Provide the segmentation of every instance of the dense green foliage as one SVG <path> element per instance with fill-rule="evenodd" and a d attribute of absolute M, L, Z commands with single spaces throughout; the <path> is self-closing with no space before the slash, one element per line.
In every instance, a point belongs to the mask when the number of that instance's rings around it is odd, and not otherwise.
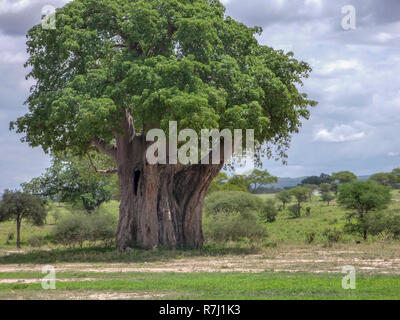
<path fill-rule="evenodd" d="M 278 182 L 278 178 L 273 176 L 266 170 L 262 171 L 257 169 L 255 169 L 247 176 L 245 178 L 248 188 L 248 190 L 252 193 L 259 193 L 261 188 L 265 186 L 274 183 Z"/>
<path fill-rule="evenodd" d="M 273 215 L 267 215 L 263 201 L 255 195 L 243 192 L 227 191 L 229 192 L 216 192 L 211 194 L 206 198 L 204 222 L 203 227 L 205 236 L 207 240 L 222 241 L 237 240 L 245 238 L 255 240 L 264 238 L 266 235 L 266 229 L 261 220 L 261 217 L 265 219 L 269 216 L 270 220 Z"/>
<path fill-rule="evenodd" d="M 229 178 L 227 174 L 222 172 L 218 174 L 218 175 L 211 183 L 207 191 L 208 194 L 219 191 L 236 191 L 247 192 L 247 185 L 244 177 L 242 176 L 236 175 L 231 178 Z"/>
<path fill-rule="evenodd" d="M 265 221 L 270 223 L 275 221 L 277 216 L 279 212 L 277 207 L 276 206 L 276 201 L 272 199 L 267 199 L 264 206 L 264 210 L 262 211 L 260 215 Z"/>
<path fill-rule="evenodd" d="M 82 247 L 85 242 L 97 243 L 100 242 L 107 244 L 113 243 L 115 236 L 117 222 L 114 215 L 106 214 L 82 215 L 76 214 L 63 217 L 57 224 L 55 228 L 52 232 L 52 240 L 56 243 L 71 247 L 78 245 Z"/>
<path fill-rule="evenodd" d="M 248 239 L 253 241 L 263 239 L 267 236 L 267 232 L 266 228 L 261 222 L 257 213 L 253 212 L 245 214 L 233 211 L 225 211 L 223 212 L 219 212 L 218 215 L 205 217 L 203 226 L 204 228 L 204 236 L 210 241 L 215 241 L 222 242 L 229 241 L 246 240 Z"/>
<path fill-rule="evenodd" d="M 340 172 L 334 173 L 331 175 L 331 179 L 334 181 L 339 181 L 339 183 L 346 183 L 351 182 L 357 180 L 357 176 L 353 173 L 349 171 L 342 171 Z"/>
<path fill-rule="evenodd" d="M 344 184 L 339 187 L 338 203 L 346 208 L 355 210 L 359 213 L 364 213 L 368 212 L 372 210 L 376 210 L 383 209 L 387 207 L 391 199 L 391 192 L 390 188 L 385 187 L 378 184 L 372 181 L 358 181 L 352 183 Z"/>
<path fill-rule="evenodd" d="M 163 0 L 139 1 L 117 0 L 81 0 L 71 2 L 57 10 L 57 24 L 55 30 L 45 30 L 39 25 L 34 26 L 27 35 L 29 78 L 36 80 L 28 100 L 29 113 L 12 123 L 11 127 L 24 134 L 23 140 L 34 146 L 42 146 L 45 151 L 59 151 L 68 149 L 81 154 L 87 151 L 92 143 L 112 144 L 116 134 L 122 132 L 121 119 L 128 113 L 133 117 L 136 134 L 144 133 L 153 128 L 160 128 L 168 132 L 168 120 L 178 121 L 178 129 L 191 128 L 197 131 L 204 128 L 254 129 L 256 141 L 260 147 L 263 142 L 272 142 L 280 156 L 284 156 L 292 134 L 299 131 L 302 119 L 310 117 L 309 107 L 317 104 L 299 91 L 303 78 L 307 78 L 311 70 L 307 63 L 297 61 L 290 52 L 277 51 L 259 44 L 256 38 L 263 31 L 258 27 L 250 28 L 226 15 L 224 6 L 217 0 Z"/>
<path fill-rule="evenodd" d="M 344 184 L 339 187 L 338 203 L 344 207 L 355 211 L 348 213 L 348 222 L 347 229 L 352 232 L 357 231 L 363 235 L 364 240 L 366 241 L 369 229 L 367 219 L 369 212 L 376 210 L 385 209 L 389 204 L 391 200 L 391 192 L 390 188 L 380 185 L 374 181 L 368 180 L 370 181 L 360 181 Z"/>
<path fill-rule="evenodd" d="M 323 173 L 322 172 L 320 176 L 311 176 L 306 178 L 301 181 L 301 185 L 308 185 L 306 184 L 313 185 L 319 185 L 323 183 L 331 183 L 332 179 L 330 176 L 330 175 Z"/>
<path fill-rule="evenodd" d="M 388 173 L 377 173 L 371 176 L 370 179 L 382 185 L 387 186 L 394 186 L 394 185 L 399 183 L 400 181 L 400 175 L 399 175 L 397 170 L 400 170 L 398 169 L 394 169 L 392 172 Z"/>
<path fill-rule="evenodd" d="M 30 182 L 22 185 L 24 190 L 41 197 L 58 201 L 81 205 L 89 212 L 93 211 L 103 203 L 111 199 L 113 194 L 118 194 L 118 188 L 116 176 L 104 175 L 97 173 L 91 165 L 90 161 L 95 162 L 92 159 L 76 157 L 69 155 L 62 154 L 53 156 L 52 165 L 44 174 L 37 178 L 32 179 Z M 106 160 L 98 156 L 100 164 Z"/>
<path fill-rule="evenodd" d="M 254 195 L 248 193 L 242 192 L 229 191 L 225 192 L 216 192 L 211 194 L 207 196 L 205 205 L 204 209 L 206 216 L 216 216 L 220 213 L 232 212 L 236 212 L 244 216 L 254 214 L 260 213 L 263 209 L 263 201 L 258 197 Z"/>

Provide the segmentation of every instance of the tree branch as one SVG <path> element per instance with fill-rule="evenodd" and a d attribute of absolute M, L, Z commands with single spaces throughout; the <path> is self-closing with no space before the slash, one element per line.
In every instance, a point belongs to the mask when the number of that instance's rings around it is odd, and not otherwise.
<path fill-rule="evenodd" d="M 93 145 L 96 147 L 103 153 L 110 156 L 111 157 L 115 160 L 116 158 L 116 153 L 117 149 L 113 146 L 110 146 L 105 143 L 104 140 L 100 139 L 95 139 L 91 141 L 92 145 Z"/>
<path fill-rule="evenodd" d="M 92 167 L 93 167 L 96 172 L 96 173 L 105 174 L 113 174 L 118 173 L 118 169 L 102 170 L 98 170 L 93 161 L 89 153 L 87 153 L 88 158 Z"/>

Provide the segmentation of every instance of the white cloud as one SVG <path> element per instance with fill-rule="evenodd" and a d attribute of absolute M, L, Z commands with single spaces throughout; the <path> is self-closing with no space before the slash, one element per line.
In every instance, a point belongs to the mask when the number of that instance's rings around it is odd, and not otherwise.
<path fill-rule="evenodd" d="M 327 128 L 322 128 L 316 131 L 314 135 L 314 141 L 327 142 L 331 142 L 336 143 L 354 141 L 362 139 L 366 136 L 365 132 L 353 127 L 354 126 L 341 124 L 336 126 L 331 130 L 325 129 Z"/>
<path fill-rule="evenodd" d="M 319 69 L 314 70 L 320 74 L 325 75 L 330 74 L 335 72 L 346 71 L 354 70 L 355 71 L 360 71 L 364 70 L 362 65 L 359 61 L 355 59 L 350 59 L 352 60 L 339 60 L 328 63 L 324 65 Z"/>
<path fill-rule="evenodd" d="M 21 52 L 14 53 L 8 52 L 0 52 L 0 64 L 24 64 L 27 59 L 27 57 L 25 53 Z"/>
<path fill-rule="evenodd" d="M 36 2 L 38 1 L 32 0 L 20 0 L 14 1 L 6 0 L 2 0 L 0 3 L 0 14 L 6 14 L 19 12 L 25 9 L 32 3 Z"/>
<path fill-rule="evenodd" d="M 396 157 L 400 156 L 400 153 L 398 152 L 389 152 L 388 155 L 390 157 Z"/>

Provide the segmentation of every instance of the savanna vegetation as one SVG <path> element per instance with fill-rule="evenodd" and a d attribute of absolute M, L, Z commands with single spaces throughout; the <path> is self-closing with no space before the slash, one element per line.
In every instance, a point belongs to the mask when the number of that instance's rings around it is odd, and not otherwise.
<path fill-rule="evenodd" d="M 32 147 L 40 147 L 52 156 L 52 164 L 43 175 L 23 184 L 20 190 L 5 190 L 0 206 L 0 298 L 138 298 L 259 299 L 326 298 L 347 299 L 400 298 L 398 261 L 394 256 L 400 247 L 400 169 L 373 175 L 369 181 L 358 181 L 354 173 L 347 171 L 308 177 L 292 188 L 281 189 L 275 185 L 279 180 L 267 171 L 258 169 L 248 174 L 231 176 L 222 171 L 226 160 L 223 155 L 212 165 L 162 163 L 150 164 L 145 157 L 150 144 L 145 137 L 151 129 L 163 129 L 167 137 L 171 136 L 169 121 L 177 122 L 178 129 L 192 128 L 197 134 L 203 129 L 254 129 L 257 164 L 263 156 L 285 160 L 292 137 L 309 117 L 311 108 L 318 103 L 299 90 L 312 71 L 306 62 L 296 60 L 293 53 L 260 45 L 261 28 L 247 26 L 226 15 L 224 6 L 217 0 L 169 0 L 127 1 L 80 0 L 70 2 L 57 11 L 57 29 L 49 31 L 36 24 L 27 34 L 28 77 L 34 82 L 27 100 L 29 112 L 9 125 Z M 359 267 L 358 291 L 344 291 L 341 286 L 340 268 L 345 263 Z M 57 291 L 42 291 L 40 284 L 40 266 L 51 264 L 57 268 Z M 170 161 L 177 150 L 168 154 Z"/>
<path fill-rule="evenodd" d="M 173 299 L 201 298 L 220 299 L 296 299 L 300 297 L 330 299 L 375 299 L 398 298 L 399 293 L 395 275 L 399 272 L 395 266 L 380 267 L 374 271 L 362 271 L 365 262 L 383 258 L 386 262 L 394 259 L 400 246 L 400 191 L 370 180 L 340 183 L 337 198 L 325 183 L 315 189 L 310 199 L 307 187 L 300 186 L 274 194 L 253 194 L 245 190 L 217 190 L 209 193 L 205 203 L 203 225 L 206 242 L 203 249 L 170 249 L 161 247 L 150 250 L 135 249 L 121 254 L 114 251 L 115 232 L 117 227 L 119 200 L 106 201 L 89 213 L 81 202 L 64 203 L 47 200 L 45 224 L 39 226 L 26 220 L 21 226 L 21 251 L 17 253 L 13 249 L 16 245 L 16 220 L 3 221 L 0 225 L 0 268 L 20 264 L 33 267 L 52 263 L 61 270 L 58 275 L 61 279 L 54 294 L 44 293 L 38 282 L 41 278 L 40 272 L 29 270 L 22 272 L 2 272 L 0 282 L 0 299 L 8 296 L 69 299 L 80 292 L 83 298 L 161 299 L 166 297 Z M 360 268 L 358 291 L 347 291 L 341 290 L 340 273 L 343 257 Z M 342 257 L 325 264 L 320 262 L 326 256 L 319 256 L 321 251 Z M 233 178 L 226 175 L 216 179 L 215 183 L 226 184 Z M 333 199 L 328 204 L 322 195 L 329 191 Z M 123 274 L 109 265 L 112 261 L 113 266 L 127 269 Z M 173 273 L 154 273 L 159 268 Z M 291 210 L 294 205 L 298 210 L 295 216 Z M 231 285 L 228 290 L 225 284 L 228 278 Z M 291 283 L 291 290 L 285 290 L 287 283 Z M 284 255 L 286 263 L 279 263 Z M 294 268 L 298 273 L 288 274 Z M 232 179 L 243 181 L 246 177 Z M 302 255 L 308 253 L 306 261 Z M 360 208 L 359 201 L 365 201 Z M 208 286 L 212 281 L 213 289 Z"/>

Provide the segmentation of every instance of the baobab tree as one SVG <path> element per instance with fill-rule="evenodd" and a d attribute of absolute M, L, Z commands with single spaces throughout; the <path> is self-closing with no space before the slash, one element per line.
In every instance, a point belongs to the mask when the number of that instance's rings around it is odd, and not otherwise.
<path fill-rule="evenodd" d="M 303 119 L 308 119 L 310 107 L 317 104 L 300 91 L 303 79 L 308 77 L 311 70 L 308 64 L 294 59 L 292 53 L 285 53 L 259 44 L 256 38 L 263 31 L 258 27 L 249 27 L 225 15 L 225 7 L 218 0 L 148 0 L 144 1 L 112 0 L 77 0 L 67 4 L 56 11 L 56 29 L 48 30 L 39 25 L 34 26 L 27 35 L 29 77 L 35 81 L 28 99 L 29 112 L 10 125 L 25 136 L 22 140 L 33 146 L 41 146 L 45 152 L 67 151 L 81 156 L 94 148 L 112 158 L 117 166 L 104 173 L 117 173 L 121 191 L 120 216 L 116 239 L 118 251 L 122 251 L 133 245 L 149 249 L 159 245 L 171 247 L 200 247 L 204 244 L 201 224 L 203 202 L 208 186 L 221 170 L 226 160 L 222 155 L 219 163 L 207 165 L 197 164 L 149 164 L 146 160 L 146 151 L 151 143 L 145 139 L 150 129 L 163 129 L 168 135 L 169 121 L 176 121 L 179 129 L 190 128 L 198 132 L 202 129 L 253 129 L 257 150 L 284 159 L 292 134 L 298 132 Z"/>

